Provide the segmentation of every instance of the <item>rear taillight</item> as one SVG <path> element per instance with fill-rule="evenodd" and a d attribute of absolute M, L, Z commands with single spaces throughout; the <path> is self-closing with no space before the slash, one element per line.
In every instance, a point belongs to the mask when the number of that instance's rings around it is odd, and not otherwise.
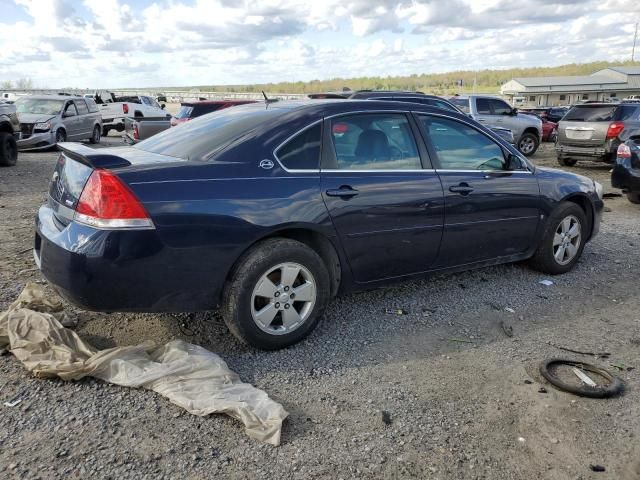
<path fill-rule="evenodd" d="M 620 158 L 631 158 L 632 155 L 631 150 L 629 146 L 625 144 L 620 144 L 617 150 L 617 157 Z"/>
<path fill-rule="evenodd" d="M 609 126 L 606 137 L 607 139 L 616 137 L 624 130 L 625 126 L 623 122 L 612 122 Z"/>
<path fill-rule="evenodd" d="M 141 203 L 129 189 L 118 177 L 106 170 L 97 169 L 93 171 L 86 183 L 78 201 L 74 218 L 75 221 L 100 229 L 141 229 L 154 228 L 152 221 Z"/>
<path fill-rule="evenodd" d="M 129 112 L 129 108 L 127 103 L 123 103 L 122 105 L 122 109 L 124 114 L 128 114 Z"/>
<path fill-rule="evenodd" d="M 133 137 L 135 140 L 139 140 L 139 135 L 138 126 L 139 125 L 135 124 L 133 126 Z"/>

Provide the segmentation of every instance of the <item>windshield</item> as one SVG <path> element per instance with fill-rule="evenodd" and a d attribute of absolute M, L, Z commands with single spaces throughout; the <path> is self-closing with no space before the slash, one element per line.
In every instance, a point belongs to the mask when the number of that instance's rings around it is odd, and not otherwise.
<path fill-rule="evenodd" d="M 175 116 L 175 118 L 180 119 L 188 119 L 190 116 L 193 110 L 193 106 L 181 106 L 180 110 L 178 112 Z"/>
<path fill-rule="evenodd" d="M 42 99 L 32 98 L 23 98 L 17 100 L 15 103 L 17 112 L 27 114 L 38 114 L 55 115 L 59 114 L 62 109 L 64 102 L 63 100 Z"/>
<path fill-rule="evenodd" d="M 270 109 L 258 104 L 220 110 L 211 114 L 183 123 L 176 127 L 157 134 L 135 145 L 134 148 L 150 152 L 179 158 L 197 160 L 204 160 L 220 150 L 231 142 L 241 137 L 257 127 L 284 113 L 281 109 Z"/>
<path fill-rule="evenodd" d="M 610 106 L 596 105 L 592 106 L 584 105 L 573 107 L 563 118 L 564 121 L 590 122 L 607 121 L 612 121 L 616 110 L 616 106 Z"/>
<path fill-rule="evenodd" d="M 459 97 L 454 97 L 450 99 L 451 103 L 452 103 L 465 113 L 470 113 L 469 103 L 469 99 L 457 98 Z"/>

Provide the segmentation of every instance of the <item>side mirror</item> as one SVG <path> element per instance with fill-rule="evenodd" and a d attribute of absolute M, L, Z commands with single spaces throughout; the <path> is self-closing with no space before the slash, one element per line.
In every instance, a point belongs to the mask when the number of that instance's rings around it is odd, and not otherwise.
<path fill-rule="evenodd" d="M 161 109 L 163 109 L 164 110 L 166 106 L 164 103 L 160 105 Z"/>
<path fill-rule="evenodd" d="M 511 115 L 513 116 L 517 115 L 518 111 L 518 110 L 515 106 L 511 111 Z"/>

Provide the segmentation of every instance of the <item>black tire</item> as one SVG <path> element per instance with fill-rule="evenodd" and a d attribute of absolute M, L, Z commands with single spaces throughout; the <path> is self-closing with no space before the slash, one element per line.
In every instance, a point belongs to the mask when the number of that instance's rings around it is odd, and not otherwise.
<path fill-rule="evenodd" d="M 18 152 L 17 143 L 15 137 L 11 133 L 5 132 L 0 132 L 0 166 L 13 166 L 17 163 Z"/>
<path fill-rule="evenodd" d="M 629 201 L 630 202 L 634 204 L 640 204 L 640 193 L 634 192 L 627 192 L 627 198 Z"/>
<path fill-rule="evenodd" d="M 98 144 L 100 143 L 101 135 L 101 130 L 99 125 L 96 125 L 93 130 L 92 136 L 89 140 L 91 144 Z"/>
<path fill-rule="evenodd" d="M 565 157 L 561 155 L 558 155 L 557 158 L 558 164 L 562 166 L 571 167 L 575 166 L 577 163 L 577 159 L 569 158 Z"/>
<path fill-rule="evenodd" d="M 561 390 L 581 396 L 592 398 L 607 398 L 621 393 L 624 387 L 622 381 L 617 377 L 612 375 L 607 371 L 594 365 L 572 360 L 554 358 L 543 361 L 540 365 L 539 369 L 542 376 L 553 385 Z M 595 373 L 605 378 L 610 382 L 609 385 L 603 387 L 583 385 L 578 386 L 565 383 L 557 377 L 551 373 L 551 367 L 562 364 L 577 367 L 581 369 Z"/>
<path fill-rule="evenodd" d="M 326 266 L 318 254 L 304 244 L 294 240 L 279 238 L 266 240 L 253 247 L 239 259 L 224 290 L 221 309 L 221 313 L 230 331 L 242 342 L 262 350 L 274 350 L 283 348 L 298 342 L 308 335 L 318 324 L 330 299 L 330 279 Z M 293 262 L 304 267 L 312 274 L 316 290 L 315 302 L 305 321 L 289 333 L 278 334 L 270 333 L 260 328 L 254 320 L 252 313 L 252 298 L 254 289 L 262 277 L 276 266 L 289 262 Z M 275 322 L 279 319 L 276 313 Z"/>
<path fill-rule="evenodd" d="M 531 133 L 525 132 L 518 141 L 517 147 L 520 152 L 526 156 L 532 156 L 537 151 L 540 142 L 538 136 Z"/>
<path fill-rule="evenodd" d="M 107 127 L 103 127 L 102 132 L 102 137 L 105 137 L 109 135 L 110 130 L 111 129 Z"/>
<path fill-rule="evenodd" d="M 550 216 L 546 224 L 544 233 L 540 243 L 534 255 L 529 262 L 533 268 L 544 273 L 554 275 L 566 273 L 572 269 L 579 259 L 584 248 L 585 242 L 589 234 L 589 225 L 585 213 L 581 207 L 572 202 L 562 202 Z M 580 224 L 580 241 L 577 247 L 577 251 L 573 257 L 564 264 L 555 259 L 553 242 L 556 231 L 564 219 L 573 216 Z"/>
<path fill-rule="evenodd" d="M 64 129 L 60 128 L 56 131 L 56 144 L 59 143 L 65 142 L 66 140 L 66 132 Z"/>

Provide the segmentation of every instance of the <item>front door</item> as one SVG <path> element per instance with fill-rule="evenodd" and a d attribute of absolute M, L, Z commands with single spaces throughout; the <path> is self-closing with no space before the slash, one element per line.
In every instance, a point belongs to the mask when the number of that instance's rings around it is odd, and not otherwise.
<path fill-rule="evenodd" d="M 426 138 L 430 152 L 443 186 L 445 201 L 445 217 L 443 238 L 436 266 L 441 268 L 469 264 L 503 257 L 518 256 L 532 248 L 538 226 L 540 211 L 540 197 L 537 179 L 523 160 L 513 154 L 509 159 L 508 153 L 488 136 L 467 122 L 445 116 L 416 114 L 416 116 Z"/>
<path fill-rule="evenodd" d="M 387 112 L 351 114 L 328 119 L 326 123 L 321 173 L 321 185 L 322 195 L 349 261 L 355 281 L 363 283 L 422 272 L 430 268 L 437 257 L 443 227 L 443 195 L 441 183 L 436 173 L 431 169 L 423 143 L 416 141 L 417 128 L 408 114 Z"/>
<path fill-rule="evenodd" d="M 76 107 L 72 101 L 68 101 L 63 112 L 63 123 L 66 133 L 67 140 L 75 140 L 79 139 L 80 135 L 81 128 L 79 123 L 79 119 Z"/>

